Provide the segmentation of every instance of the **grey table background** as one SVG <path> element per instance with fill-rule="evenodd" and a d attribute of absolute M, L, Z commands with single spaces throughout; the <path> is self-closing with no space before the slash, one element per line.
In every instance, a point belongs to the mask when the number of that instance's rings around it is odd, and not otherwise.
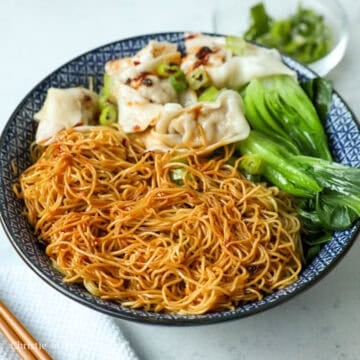
<path fill-rule="evenodd" d="M 252 317 L 228 323 L 197 327 L 180 328 L 153 326 L 114 320 L 122 329 L 141 359 L 190 359 L 194 360 L 209 359 L 235 360 L 270 359 L 284 360 L 311 359 L 317 360 L 328 359 L 355 360 L 360 359 L 360 265 L 360 245 L 358 240 L 346 256 L 335 269 L 318 284 L 294 299 L 276 308 Z M 211 9 L 221 2 L 216 0 L 185 1 L 173 2 L 156 0 L 148 1 L 113 0 L 109 1 L 31 0 L 0 0 L 0 100 L 0 131 L 12 112 L 23 97 L 35 84 L 58 66 L 81 53 L 99 45 L 130 36 L 153 32 L 182 30 L 211 31 Z M 360 69 L 359 65 L 360 51 L 360 2 L 353 0 L 341 0 L 348 14 L 350 23 L 350 43 L 342 63 L 329 75 L 337 89 L 356 114 L 360 117 Z M 0 272 L 2 257 L 13 257 L 13 261 L 19 261 L 1 228 L 0 233 Z"/>

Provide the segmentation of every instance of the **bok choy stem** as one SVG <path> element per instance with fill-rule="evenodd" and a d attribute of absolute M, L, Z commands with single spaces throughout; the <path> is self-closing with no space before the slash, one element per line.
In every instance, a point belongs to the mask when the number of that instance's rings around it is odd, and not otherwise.
<path fill-rule="evenodd" d="M 267 78 L 252 80 L 246 89 L 244 98 L 245 114 L 253 129 L 261 131 L 271 137 L 274 133 L 281 136 L 291 142 L 295 144 L 302 154 L 322 158 L 326 160 L 331 160 L 332 158 L 328 145 L 326 135 L 316 110 L 311 101 L 299 84 L 292 77 L 283 75 L 276 75 Z"/>

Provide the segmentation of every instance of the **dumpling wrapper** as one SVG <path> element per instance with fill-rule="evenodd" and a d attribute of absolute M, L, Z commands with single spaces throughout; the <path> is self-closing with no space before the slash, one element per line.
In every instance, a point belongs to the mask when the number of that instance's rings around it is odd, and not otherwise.
<path fill-rule="evenodd" d="M 214 85 L 219 88 L 226 87 L 234 89 L 237 89 L 254 79 L 281 74 L 296 77 L 296 73 L 292 70 L 282 63 L 281 57 L 278 51 L 274 49 L 268 49 L 249 44 L 248 43 L 246 52 L 240 56 L 234 56 L 220 66 L 214 67 L 207 67 L 206 69 Z"/>
<path fill-rule="evenodd" d="M 147 150 L 152 150 L 167 151 L 175 147 L 179 149 L 196 148 L 204 152 L 211 151 L 218 147 L 244 139 L 249 135 L 250 127 L 244 116 L 242 100 L 239 94 L 232 90 L 221 90 L 215 102 L 200 102 L 189 107 L 184 108 L 179 104 L 166 104 L 160 119 L 153 128 L 143 133 L 137 134 L 143 141 Z"/>
<path fill-rule="evenodd" d="M 119 84 L 117 93 L 116 95 L 118 107 L 118 122 L 125 133 L 132 133 L 146 130 L 150 126 L 155 125 L 159 120 L 162 114 L 164 105 L 153 103 L 143 96 L 136 90 L 129 86 L 123 84 Z"/>
<path fill-rule="evenodd" d="M 81 87 L 64 89 L 54 88 L 48 89 L 47 95 L 41 110 L 34 115 L 34 119 L 39 123 L 37 128 L 35 142 L 47 145 L 51 143 L 54 137 L 59 131 L 82 125 L 90 125 L 95 123 L 97 115 L 99 111 L 98 102 L 98 95 L 94 92 Z"/>
<path fill-rule="evenodd" d="M 214 86 L 218 88 L 225 88 L 238 89 L 252 80 L 272 75 L 282 74 L 292 76 L 296 78 L 296 73 L 283 63 L 280 54 L 277 50 L 257 46 L 246 42 L 243 55 L 234 55 L 226 48 L 225 37 L 214 37 L 201 34 L 192 34 L 185 38 L 186 57 L 184 59 L 181 67 L 187 75 L 196 68 L 203 68 L 208 74 Z M 199 51 L 206 46 L 211 52 L 205 57 L 201 59 L 198 58 Z"/>
<path fill-rule="evenodd" d="M 168 79 L 162 79 L 157 76 L 153 75 L 146 75 L 144 78 L 145 81 L 142 82 L 136 86 L 130 86 L 134 89 L 143 97 L 150 101 L 151 103 L 160 104 L 165 104 L 171 102 L 177 102 L 178 98 L 176 91 L 170 83 Z M 144 86 L 143 82 L 146 84 Z"/>
<path fill-rule="evenodd" d="M 151 88 L 147 97 L 143 92 L 123 84 L 119 84 L 116 96 L 119 111 L 118 112 L 118 121 L 125 133 L 130 133 L 143 131 L 151 126 L 155 126 L 163 115 L 165 109 L 169 109 L 174 105 L 177 109 L 180 108 L 190 106 L 197 103 L 197 98 L 195 93 L 189 89 L 183 92 L 179 98 L 180 104 L 170 102 L 164 104 L 155 102 L 148 99 L 151 96 L 161 96 L 161 91 L 154 91 L 151 95 Z"/>
<path fill-rule="evenodd" d="M 166 63 L 180 64 L 181 60 L 181 55 L 179 51 L 177 51 L 177 45 L 172 43 L 166 42 L 150 41 L 147 45 L 131 58 L 119 58 L 107 62 L 105 66 L 105 71 L 112 77 L 116 78 L 123 83 L 127 83 L 128 79 L 132 79 L 144 72 L 149 72 L 151 73 L 156 71 L 159 64 Z"/>
<path fill-rule="evenodd" d="M 222 65 L 225 62 L 232 57 L 231 51 L 226 48 L 225 37 L 204 35 L 200 33 L 191 33 L 186 35 L 184 41 L 185 47 L 185 51 L 186 55 L 182 60 L 181 69 L 187 74 L 191 72 L 195 68 L 206 62 L 207 66 L 214 67 Z M 205 46 L 213 52 L 200 60 L 197 55 L 200 49 L 204 48 Z"/>
<path fill-rule="evenodd" d="M 139 89 L 141 87 L 143 78 L 152 76 L 151 78 L 153 85 L 149 87 L 153 92 L 158 90 L 156 88 L 160 86 L 169 96 L 165 98 L 163 93 L 160 100 L 152 99 L 151 100 L 162 104 L 176 100 L 176 93 L 171 86 L 165 86 L 169 84 L 168 80 L 160 80 L 157 75 L 157 69 L 160 64 L 176 64 L 180 65 L 181 61 L 181 55 L 177 48 L 176 44 L 165 42 L 150 41 L 147 45 L 131 58 L 121 58 L 112 60 L 106 63 L 105 68 L 106 73 L 110 76 L 113 89 L 116 93 L 119 83 L 126 84 L 136 89 L 144 91 L 146 90 L 146 86 Z M 153 80 L 157 76 L 158 81 Z M 151 96 L 156 98 L 156 95 L 152 94 Z M 144 93 L 143 96 L 147 97 Z"/>

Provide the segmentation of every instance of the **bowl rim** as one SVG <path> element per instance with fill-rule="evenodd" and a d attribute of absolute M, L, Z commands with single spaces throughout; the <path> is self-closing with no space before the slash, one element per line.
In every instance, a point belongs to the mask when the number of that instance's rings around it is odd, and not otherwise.
<path fill-rule="evenodd" d="M 16 237 L 6 223 L 5 215 L 0 207 L 0 221 L 6 235 L 12 246 L 20 257 L 28 266 L 33 271 L 45 282 L 60 293 L 85 306 L 116 318 L 146 324 L 180 326 L 185 326 L 204 325 L 232 321 L 251 316 L 276 307 L 281 304 L 293 298 L 300 293 L 312 287 L 332 271 L 348 252 L 355 242 L 360 233 L 360 218 L 353 226 L 353 233 L 350 235 L 346 245 L 341 247 L 340 251 L 322 271 L 310 280 L 298 284 L 295 290 L 289 293 L 279 295 L 277 299 L 273 301 L 260 304 L 256 307 L 242 312 L 238 312 L 229 310 L 221 311 L 199 315 L 185 315 L 149 312 L 141 309 L 135 310 L 136 314 L 124 312 L 120 307 L 116 310 L 88 300 L 77 295 L 67 288 L 62 286 L 46 274 L 41 267 L 34 264 L 14 239 Z M 191 31 L 172 31 L 170 32 L 161 32 L 138 35 L 119 39 L 96 47 L 76 56 L 58 67 L 33 86 L 22 99 L 10 116 L 5 125 L 0 136 L 0 149 L 4 147 L 5 137 L 13 120 L 28 98 L 36 89 L 36 88 L 49 79 L 61 69 L 69 65 L 73 62 L 87 55 L 100 50 L 103 48 L 127 41 L 144 38 L 148 40 L 162 36 L 170 35 L 182 36 Z M 352 110 L 335 89 L 333 92 L 345 106 L 346 110 L 354 120 L 360 131 L 360 124 Z M 318 75 L 308 67 L 281 53 L 283 60 L 291 60 L 314 77 Z M 204 34 L 215 36 L 226 36 L 218 33 L 201 32 Z M 0 161 L 0 174 L 3 174 L 3 167 Z"/>

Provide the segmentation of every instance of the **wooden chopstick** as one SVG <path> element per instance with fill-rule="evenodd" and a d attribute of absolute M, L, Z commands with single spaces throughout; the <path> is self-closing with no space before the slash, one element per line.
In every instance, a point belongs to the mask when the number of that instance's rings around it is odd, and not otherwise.
<path fill-rule="evenodd" d="M 0 330 L 4 335 L 22 359 L 31 360 L 52 360 L 48 353 L 44 350 L 43 346 L 40 345 L 5 305 L 4 303 L 0 301 Z"/>
<path fill-rule="evenodd" d="M 23 342 L 2 317 L 0 317 L 0 330 L 18 354 L 22 359 L 37 360 L 28 348 L 24 346 Z"/>

